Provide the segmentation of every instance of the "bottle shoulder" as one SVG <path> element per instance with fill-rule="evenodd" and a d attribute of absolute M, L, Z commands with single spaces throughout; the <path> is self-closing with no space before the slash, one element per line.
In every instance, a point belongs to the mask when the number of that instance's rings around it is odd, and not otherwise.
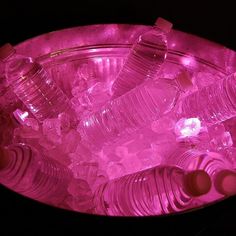
<path fill-rule="evenodd" d="M 6 77 L 10 82 L 18 79 L 19 78 L 24 76 L 29 72 L 37 65 L 32 58 L 23 56 L 21 55 L 15 55 L 8 59 L 8 60 L 6 63 L 5 71 L 6 75 Z"/>
<path fill-rule="evenodd" d="M 152 29 L 139 36 L 138 41 L 138 42 L 142 41 L 146 41 L 154 43 L 157 42 L 162 42 L 163 44 L 167 44 L 166 34 L 161 30 L 158 28 L 153 27 Z"/>

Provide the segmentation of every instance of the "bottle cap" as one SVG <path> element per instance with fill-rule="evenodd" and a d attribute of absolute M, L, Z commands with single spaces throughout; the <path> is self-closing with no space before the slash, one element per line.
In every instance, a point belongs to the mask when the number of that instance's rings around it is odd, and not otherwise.
<path fill-rule="evenodd" d="M 169 33 L 172 28 L 173 24 L 170 22 L 160 17 L 158 18 L 157 19 L 155 23 L 156 26 L 166 33 Z"/>
<path fill-rule="evenodd" d="M 211 179 L 210 177 L 205 171 L 201 170 L 196 170 L 187 174 L 185 179 L 185 183 L 186 189 L 189 194 L 193 196 L 200 196 L 209 192 L 211 188 Z"/>
<path fill-rule="evenodd" d="M 9 163 L 10 159 L 9 161 L 9 157 L 7 153 L 3 147 L 0 147 L 0 170 L 4 169 Z"/>
<path fill-rule="evenodd" d="M 181 90 L 182 89 L 184 91 L 189 90 L 192 86 L 193 88 L 193 85 L 190 74 L 189 73 L 187 70 L 183 70 L 177 75 L 176 79 L 176 83 L 177 82 Z"/>
<path fill-rule="evenodd" d="M 217 174 L 214 183 L 216 190 L 220 193 L 227 196 L 235 195 L 236 193 L 236 173 L 235 171 L 227 170 L 223 170 L 218 173 Z"/>
<path fill-rule="evenodd" d="M 5 59 L 13 53 L 15 52 L 15 50 L 13 46 L 9 43 L 4 44 L 1 48 L 0 46 L 0 60 L 4 60 Z"/>

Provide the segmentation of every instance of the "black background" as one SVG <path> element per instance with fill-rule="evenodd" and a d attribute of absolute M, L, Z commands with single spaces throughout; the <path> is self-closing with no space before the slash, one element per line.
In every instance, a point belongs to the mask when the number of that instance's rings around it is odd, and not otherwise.
<path fill-rule="evenodd" d="M 174 28 L 200 36 L 222 44 L 236 51 L 236 44 L 235 9 L 231 1 L 219 1 L 215 2 L 205 1 L 184 1 L 158 0 L 154 1 L 144 0 L 110 1 L 106 0 L 94 1 L 90 0 L 76 1 L 65 0 L 61 1 L 8 1 L 2 0 L 0 4 L 0 45 L 6 42 L 16 44 L 26 39 L 51 31 L 75 26 L 92 24 L 109 23 L 143 24 L 152 25 L 158 15 L 174 22 Z M 41 235 L 47 235 L 48 233 L 66 235 L 86 235 L 90 232 L 101 234 L 107 232 L 110 236 L 118 232 L 123 234 L 134 235 L 141 231 L 146 235 L 213 235 L 217 233 L 221 235 L 236 235 L 236 201 L 235 197 L 197 211 L 175 216 L 139 218 L 112 218 L 93 216 L 66 211 L 41 204 L 18 195 L 0 186 L 0 235 Z"/>

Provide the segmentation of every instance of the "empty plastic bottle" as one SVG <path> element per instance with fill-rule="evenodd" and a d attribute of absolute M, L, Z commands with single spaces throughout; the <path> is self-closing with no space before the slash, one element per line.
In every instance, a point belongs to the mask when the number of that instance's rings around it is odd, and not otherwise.
<path fill-rule="evenodd" d="M 226 120 L 236 116 L 236 78 L 235 74 L 233 74 L 211 85 L 204 87 L 200 90 L 189 95 L 184 99 L 178 108 L 178 112 L 180 117 L 188 118 L 193 117 L 198 117 L 204 125 L 210 126 Z"/>
<path fill-rule="evenodd" d="M 167 55 L 167 41 L 166 34 L 170 31 L 172 27 L 171 23 L 159 17 L 156 22 L 154 27 L 150 30 L 139 36 L 139 37 L 132 47 L 123 67 L 122 68 L 113 84 L 112 89 L 112 94 L 113 98 L 120 96 L 125 93 L 137 86 L 147 79 L 153 79 L 163 63 Z"/>
<path fill-rule="evenodd" d="M 31 57 L 22 56 L 17 54 L 15 49 L 9 44 L 6 44 L 0 48 L 0 59 L 5 65 L 5 71 L 7 80 L 11 86 L 14 92 L 17 96 L 40 122 L 47 118 L 54 118 L 58 116 L 62 112 L 68 111 L 69 107 L 69 101 L 67 97 L 54 81 L 47 73 L 40 64 L 35 62 Z"/>
<path fill-rule="evenodd" d="M 190 172 L 186 172 L 177 167 L 165 166 L 156 167 L 118 178 L 110 181 L 98 187 L 94 199 L 96 207 L 96 213 L 104 215 L 123 216 L 141 216 L 166 214 L 189 209 L 196 207 L 196 200 L 201 196 L 207 193 L 211 187 L 211 180 L 207 173 L 201 170 L 198 170 Z"/>
<path fill-rule="evenodd" d="M 108 143 L 113 141 L 121 135 L 131 133 L 153 121 L 158 119 L 173 109 L 181 93 L 181 86 L 185 86 L 182 80 L 178 80 L 178 76 L 176 80 L 166 79 L 149 80 L 123 95 L 109 102 L 97 111 L 81 119 L 81 122 L 79 123 L 78 130 L 85 141 L 98 147 L 105 143 Z"/>
<path fill-rule="evenodd" d="M 54 160 L 41 156 L 33 149 L 31 147 L 24 144 L 17 144 L 4 148 L 0 147 L 0 183 L 13 190 L 14 191 L 26 196 L 46 203 L 50 203 L 54 205 L 62 203 L 64 199 L 67 195 L 67 188 L 70 181 L 72 177 L 70 170 L 63 166 L 59 163 Z"/>

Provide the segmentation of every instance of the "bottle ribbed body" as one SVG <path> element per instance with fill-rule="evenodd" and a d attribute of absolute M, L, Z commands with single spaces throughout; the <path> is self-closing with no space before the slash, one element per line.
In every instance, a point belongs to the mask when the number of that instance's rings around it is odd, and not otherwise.
<path fill-rule="evenodd" d="M 232 166 L 230 162 L 222 155 L 218 153 L 214 152 L 207 152 L 195 150 L 194 149 L 188 150 L 185 151 L 180 149 L 178 152 L 178 150 L 172 155 L 163 162 L 163 164 L 170 165 L 175 165 L 188 171 L 200 169 L 205 171 L 211 176 L 212 176 L 218 171 L 222 169 L 230 169 Z"/>
<path fill-rule="evenodd" d="M 193 200 L 194 198 L 189 195 L 185 189 L 184 180 L 185 172 L 179 168 L 175 167 L 160 166 L 158 167 L 149 169 L 125 176 L 112 180 L 107 183 L 100 186 L 95 193 L 95 204 L 97 207 L 97 213 L 105 215 L 124 216 L 138 216 L 155 215 L 166 214 L 183 210 L 188 209 L 194 206 Z"/>
<path fill-rule="evenodd" d="M 39 157 L 37 152 L 29 146 L 22 144 L 9 146 L 5 151 L 10 159 L 8 164 L 5 168 L 0 171 L 0 182 L 7 187 L 21 194 L 34 199 L 49 203 L 56 204 L 63 201 L 63 200 L 67 194 L 67 187 L 70 180 L 72 176 L 69 170 L 56 161 L 49 159 L 45 157 Z"/>
<path fill-rule="evenodd" d="M 154 27 L 153 29 L 147 32 L 140 36 L 136 42 L 132 47 L 124 65 L 118 75 L 112 87 L 113 97 L 118 97 L 132 89 L 148 79 L 154 79 L 156 74 L 159 70 L 165 59 L 167 54 L 167 42 L 165 33 L 160 29 L 158 27 Z"/>
<path fill-rule="evenodd" d="M 7 79 L 16 95 L 39 121 L 42 122 L 44 119 L 57 117 L 60 113 L 67 111 L 69 108 L 69 100 L 62 90 L 58 87 L 56 83 L 49 75 L 44 69 L 41 65 L 35 62 L 30 58 L 24 57 L 16 54 L 10 57 L 6 62 L 6 75 Z"/>
<path fill-rule="evenodd" d="M 7 76 L 16 95 L 26 106 L 38 120 L 42 122 L 44 120 L 48 118 L 53 118 L 57 117 L 59 113 L 65 112 L 69 107 L 69 99 L 49 76 L 43 68 L 39 64 L 35 63 L 36 64 L 32 64 L 25 74 L 19 76 L 17 80 L 11 81 L 11 72 L 9 70 Z"/>
<path fill-rule="evenodd" d="M 86 142 L 91 143 L 97 146 L 114 141 L 115 139 L 124 134 L 129 134 L 144 126 L 150 122 L 158 119 L 168 112 L 172 110 L 179 96 L 179 90 L 174 80 L 160 79 L 155 81 L 148 81 L 116 99 L 110 101 L 99 110 L 81 120 L 78 129 L 82 136 L 82 138 L 86 140 Z"/>
<path fill-rule="evenodd" d="M 233 117 L 236 115 L 236 80 L 234 75 L 232 75 L 220 81 L 209 86 L 205 87 L 198 91 L 187 96 L 183 101 L 180 108 L 180 116 L 185 118 L 192 117 L 199 117 L 201 121 L 209 126 L 224 121 Z"/>

